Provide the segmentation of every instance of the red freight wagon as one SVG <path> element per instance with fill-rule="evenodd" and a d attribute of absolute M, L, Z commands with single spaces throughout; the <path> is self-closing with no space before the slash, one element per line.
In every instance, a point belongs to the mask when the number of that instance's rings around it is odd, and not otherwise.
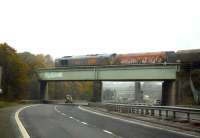
<path fill-rule="evenodd" d="M 150 53 L 146 53 L 130 54 L 121 54 L 116 56 L 115 61 L 114 63 L 119 64 L 151 64 L 162 63 L 167 62 L 167 53 L 165 52 L 152 52 Z"/>

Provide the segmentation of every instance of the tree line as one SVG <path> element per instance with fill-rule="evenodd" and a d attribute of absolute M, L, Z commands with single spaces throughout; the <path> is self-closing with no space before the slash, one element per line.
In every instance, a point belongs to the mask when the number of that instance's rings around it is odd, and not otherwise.
<path fill-rule="evenodd" d="M 5 100 L 9 100 L 32 99 L 38 99 L 40 98 L 39 87 L 39 81 L 38 81 L 36 72 L 38 68 L 54 67 L 54 62 L 53 58 L 49 55 L 39 54 L 36 55 L 29 52 L 18 53 L 17 51 L 6 43 L 0 43 L 0 65 L 2 68 L 2 82 L 1 87 L 3 92 L 4 93 L 0 94 L 0 99 Z M 92 87 L 93 83 L 91 82 L 75 82 L 70 81 L 66 82 L 50 82 L 49 85 L 49 98 L 52 99 L 63 99 L 66 94 L 70 94 L 75 99 L 79 99 L 90 100 L 92 95 Z"/>

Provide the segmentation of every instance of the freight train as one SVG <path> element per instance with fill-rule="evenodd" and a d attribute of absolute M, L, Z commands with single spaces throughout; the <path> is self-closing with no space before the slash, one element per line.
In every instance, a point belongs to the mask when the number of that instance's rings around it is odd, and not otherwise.
<path fill-rule="evenodd" d="M 114 54 L 97 54 L 93 55 L 75 56 L 66 56 L 55 60 L 55 66 L 58 67 L 77 66 L 90 66 L 109 65 L 120 65 L 139 64 L 155 64 L 174 63 L 185 63 L 189 64 L 194 62 L 198 64 L 199 64 L 200 60 L 200 50 L 196 49 L 198 50 L 181 50 L 176 52 L 172 51 L 156 52 L 143 53 L 123 54 L 118 54 L 112 53 Z"/>
<path fill-rule="evenodd" d="M 85 66 L 90 65 L 88 66 L 95 65 L 107 65 L 112 64 L 113 59 L 111 59 L 115 57 L 115 54 L 94 54 L 96 55 L 92 55 L 76 56 L 67 56 L 60 58 L 56 59 L 55 62 L 55 66 L 58 67 L 75 66 Z"/>
<path fill-rule="evenodd" d="M 182 66 L 181 67 L 187 70 L 187 69 L 191 70 L 189 69 L 200 69 L 200 49 L 193 49 L 189 50 L 180 50 L 176 52 L 177 60 L 178 62 L 182 63 Z"/>

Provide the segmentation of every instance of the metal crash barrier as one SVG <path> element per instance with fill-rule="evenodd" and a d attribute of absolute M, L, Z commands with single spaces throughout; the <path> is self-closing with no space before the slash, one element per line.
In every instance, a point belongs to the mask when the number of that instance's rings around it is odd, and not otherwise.
<path fill-rule="evenodd" d="M 187 120 L 189 123 L 191 120 L 192 119 L 199 120 L 200 122 L 200 109 L 192 108 L 181 107 L 167 106 L 154 106 L 142 105 L 138 105 L 120 104 L 119 104 L 108 103 L 104 104 L 106 109 L 109 111 L 113 111 L 122 113 L 133 114 L 146 115 L 153 116 L 157 116 L 160 118 L 170 119 L 174 120 L 178 117 L 179 118 L 183 118 Z M 196 117 L 194 118 L 190 116 L 192 115 L 196 115 Z"/>

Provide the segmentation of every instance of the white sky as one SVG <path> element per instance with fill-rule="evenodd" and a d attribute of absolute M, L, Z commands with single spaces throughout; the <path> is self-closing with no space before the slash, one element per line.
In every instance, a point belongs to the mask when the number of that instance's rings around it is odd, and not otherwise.
<path fill-rule="evenodd" d="M 0 42 L 6 42 L 13 47 L 19 52 L 28 51 L 38 55 L 38 53 L 51 54 L 54 58 L 68 55 L 79 55 L 101 53 L 129 53 L 153 51 L 159 51 L 185 49 L 200 48 L 200 0 L 127 0 L 0 0 Z"/>

